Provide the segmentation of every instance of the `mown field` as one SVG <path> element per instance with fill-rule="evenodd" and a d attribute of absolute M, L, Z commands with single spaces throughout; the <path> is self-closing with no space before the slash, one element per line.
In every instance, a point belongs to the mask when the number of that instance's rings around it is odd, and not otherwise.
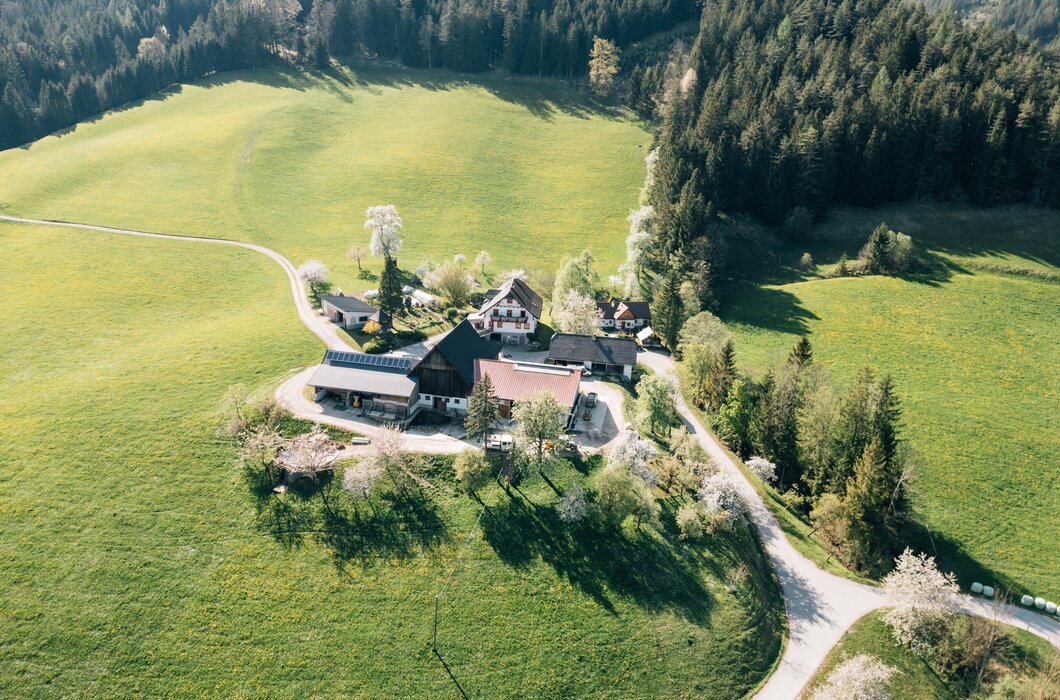
<path fill-rule="evenodd" d="M 0 696 L 459 697 L 452 680 L 429 652 L 433 595 L 460 561 L 442 601 L 439 642 L 461 687 L 472 697 L 737 697 L 761 680 L 779 653 L 778 595 L 761 567 L 763 588 L 725 589 L 724 573 L 744 557 L 762 566 L 748 537 L 719 537 L 704 549 L 678 545 L 671 526 L 665 536 L 627 531 L 614 535 L 568 532 L 555 521 L 552 491 L 535 479 L 525 484 L 519 502 L 495 491 L 471 545 L 461 550 L 479 515 L 475 502 L 456 491 L 444 470 L 430 474 L 436 490 L 395 535 L 370 539 L 363 531 L 320 520 L 320 497 L 270 496 L 234 464 L 235 450 L 217 432 L 225 388 L 238 382 L 265 389 L 294 368 L 318 359 L 319 342 L 298 323 L 284 277 L 272 262 L 246 251 L 0 223 L 0 523 Z M 559 487 L 587 476 L 568 469 L 555 477 Z M 337 509 L 347 516 L 351 507 L 339 497 Z"/>
<path fill-rule="evenodd" d="M 938 549 L 943 567 L 957 571 L 965 587 L 976 579 L 1055 598 L 1060 565 L 1053 544 L 1060 535 L 1060 500 L 1054 487 L 1060 472 L 1060 430 L 1057 423 L 1057 400 L 1060 395 L 1060 325 L 1060 284 L 1041 278 L 1041 273 L 1057 275 L 1060 262 L 1060 213 L 1023 207 L 981 211 L 965 207 L 913 205 L 874 211 L 839 211 L 817 230 L 815 240 L 783 249 L 774 266 L 759 265 L 763 284 L 740 286 L 727 299 L 723 315 L 736 337 L 739 364 L 759 374 L 784 356 L 801 333 L 810 337 L 817 358 L 831 369 L 836 380 L 845 381 L 863 365 L 894 376 L 903 403 L 905 436 L 919 454 L 920 470 L 914 489 L 915 509 L 932 533 L 921 545 Z M 853 258 L 869 231 L 880 220 L 909 233 L 928 254 L 929 265 L 918 273 L 901 279 L 884 277 L 817 279 L 813 273 L 828 270 L 842 252 Z M 807 274 L 793 268 L 803 249 L 811 251 L 819 267 Z M 736 254 L 754 255 L 752 246 Z"/>
<path fill-rule="evenodd" d="M 636 207 L 650 138 L 643 124 L 555 82 L 489 78 L 474 82 L 442 71 L 422 72 L 383 68 L 339 69 L 325 73 L 293 70 L 236 72 L 178 89 L 21 148 L 0 152 L 0 213 L 255 241 L 280 251 L 297 264 L 309 258 L 321 259 L 333 269 L 334 281 L 345 290 L 365 289 L 373 283 L 358 278 L 356 265 L 344 256 L 353 243 L 368 243 L 363 216 L 368 205 L 395 204 L 407 227 L 399 264 L 410 270 L 427 257 L 440 261 L 460 252 L 471 258 L 486 248 L 495 259 L 494 271 L 516 267 L 553 270 L 564 256 L 590 247 L 606 273 L 622 262 L 629 209 Z"/>
<path fill-rule="evenodd" d="M 833 669 L 843 661 L 859 654 L 871 655 L 897 670 L 888 683 L 888 687 L 893 697 L 923 700 L 954 700 L 963 696 L 945 683 L 926 661 L 895 643 L 890 627 L 884 622 L 878 612 L 873 612 L 856 622 L 829 654 L 807 687 L 811 690 L 824 682 Z M 987 676 L 988 681 L 993 682 L 999 673 L 1012 677 L 1035 677 L 1049 667 L 1057 652 L 1047 642 L 1022 630 L 1002 626 L 1012 641 L 998 654 L 1004 661 L 996 661 L 992 668 L 995 673 Z M 991 697 L 1038 697 L 1037 693 L 1025 695 L 999 694 Z"/>

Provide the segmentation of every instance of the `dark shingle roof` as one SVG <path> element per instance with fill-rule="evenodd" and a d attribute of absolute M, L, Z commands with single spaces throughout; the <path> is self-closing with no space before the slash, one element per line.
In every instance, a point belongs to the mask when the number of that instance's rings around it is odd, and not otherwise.
<path fill-rule="evenodd" d="M 521 279 L 512 279 L 502 285 L 500 289 L 487 292 L 484 303 L 480 311 L 484 312 L 491 308 L 502 299 L 510 296 L 536 318 L 540 318 L 542 310 L 542 298 Z"/>
<path fill-rule="evenodd" d="M 640 319 L 650 320 L 650 306 L 648 302 L 642 301 L 631 301 L 611 300 L 609 301 L 598 301 L 597 304 L 602 314 L 602 319 L 614 319 L 623 307 L 629 310 L 635 318 Z"/>
<path fill-rule="evenodd" d="M 441 339 L 437 344 L 434 349 L 442 354 L 469 387 L 474 381 L 474 360 L 479 359 L 496 359 L 500 353 L 501 344 L 483 339 L 469 321 L 465 319 Z"/>
<path fill-rule="evenodd" d="M 336 295 L 338 296 L 327 296 L 321 297 L 321 301 L 326 302 L 335 307 L 345 312 L 362 312 L 373 313 L 378 309 L 354 297 L 350 296 Z"/>
<path fill-rule="evenodd" d="M 631 339 L 557 333 L 551 340 L 549 359 L 570 362 L 586 362 L 619 365 L 634 365 L 637 360 L 637 343 Z"/>

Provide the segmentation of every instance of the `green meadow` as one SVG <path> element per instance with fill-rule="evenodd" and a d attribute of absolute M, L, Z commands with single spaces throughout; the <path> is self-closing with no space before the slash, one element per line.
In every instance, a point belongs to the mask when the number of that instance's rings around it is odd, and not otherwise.
<path fill-rule="evenodd" d="M 690 547 L 678 541 L 669 508 L 661 532 L 580 530 L 560 524 L 552 507 L 556 495 L 538 478 L 529 479 L 514 500 L 498 490 L 485 491 L 486 511 L 457 489 L 444 462 L 429 470 L 431 496 L 401 507 L 395 528 L 362 528 L 346 496 L 334 492 L 335 518 L 323 517 L 319 492 L 274 495 L 236 465 L 235 448 L 218 433 L 225 390 L 238 382 L 266 391 L 292 369 L 317 360 L 322 347 L 298 322 L 284 277 L 272 261 L 244 250 L 0 223 L 0 522 L 0 694 L 5 696 L 386 697 L 460 697 L 453 680 L 430 652 L 434 594 L 442 590 L 439 643 L 456 680 L 470 697 L 736 697 L 755 687 L 772 667 L 780 647 L 779 594 L 755 542 L 746 533 L 718 536 L 706 547 Z M 730 592 L 724 574 L 743 560 L 752 567 L 750 580 Z M 556 474 L 558 487 L 590 477 L 595 463 Z"/>
<path fill-rule="evenodd" d="M 410 271 L 427 257 L 439 262 L 460 252 L 472 259 L 482 248 L 492 253 L 495 271 L 517 267 L 554 270 L 564 256 L 590 247 L 606 274 L 623 260 L 628 210 L 636 206 L 650 140 L 646 127 L 625 112 L 601 105 L 555 81 L 491 78 L 472 81 L 443 71 L 424 72 L 374 67 L 317 72 L 292 69 L 227 73 L 194 85 L 186 85 L 21 148 L 0 152 L 0 212 L 39 218 L 70 220 L 165 232 L 223 237 L 258 242 L 279 251 L 297 264 L 315 257 L 333 270 L 334 282 L 347 291 L 367 288 L 372 283 L 358 278 L 356 264 L 344 256 L 352 244 L 367 244 L 368 232 L 362 229 L 367 206 L 394 203 L 405 221 L 405 245 L 398 262 Z"/>
<path fill-rule="evenodd" d="M 732 290 L 722 314 L 736 337 L 738 364 L 760 375 L 773 362 L 781 361 L 800 334 L 810 337 L 816 357 L 842 382 L 864 365 L 894 376 L 903 403 L 905 436 L 916 451 L 920 467 L 914 490 L 915 510 L 929 530 L 919 545 L 940 555 L 942 567 L 957 571 L 965 587 L 976 580 L 1055 598 L 1060 564 L 1053 545 L 1060 536 L 1060 500 L 1054 487 L 1060 472 L 1060 430 L 1057 423 L 1057 402 L 1060 397 L 1060 285 L 1056 280 L 1060 258 L 1060 213 L 1026 207 L 1010 207 L 992 210 L 910 204 L 872 211 L 838 211 L 815 231 L 813 241 L 788 247 L 773 266 L 759 265 L 760 279 Z M 928 260 L 921 270 L 904 278 L 879 277 L 820 279 L 842 253 L 853 259 L 873 226 L 881 220 L 911 235 Z M 800 273 L 794 265 L 804 250 L 811 251 L 819 267 Z M 753 244 L 735 253 L 755 257 Z"/>
<path fill-rule="evenodd" d="M 968 695 L 948 685 L 925 660 L 895 643 L 890 627 L 883 620 L 877 611 L 864 617 L 852 626 L 829 654 L 807 687 L 812 689 L 823 683 L 834 668 L 845 660 L 859 654 L 868 654 L 897 670 L 888 683 L 888 689 L 895 698 L 916 698 L 920 700 L 955 700 Z M 993 682 L 995 677 L 1008 676 L 1012 678 L 1035 677 L 1048 669 L 1057 652 L 1043 640 L 1019 629 L 1002 626 L 1012 642 L 1001 646 L 986 678 L 988 682 Z M 996 694 L 988 697 L 1039 697 L 1037 693 L 1030 692 L 1031 686 L 1024 689 L 1025 695 Z"/>

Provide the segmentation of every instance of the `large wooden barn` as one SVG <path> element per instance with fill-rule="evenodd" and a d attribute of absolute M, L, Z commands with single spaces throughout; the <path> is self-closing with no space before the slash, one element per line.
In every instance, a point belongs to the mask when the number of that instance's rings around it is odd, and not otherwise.
<path fill-rule="evenodd" d="M 500 344 L 482 339 L 469 321 L 464 320 L 437 343 L 417 365 L 414 372 L 419 384 L 419 405 L 439 411 L 467 412 L 468 400 L 473 388 L 475 378 L 474 365 L 475 359 L 497 359 L 501 348 Z"/>

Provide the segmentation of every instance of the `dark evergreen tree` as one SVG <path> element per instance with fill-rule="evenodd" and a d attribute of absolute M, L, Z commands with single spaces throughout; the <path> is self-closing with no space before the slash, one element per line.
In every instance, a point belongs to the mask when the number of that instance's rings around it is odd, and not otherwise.
<path fill-rule="evenodd" d="M 812 347 L 809 341 L 805 336 L 801 336 L 793 348 L 788 358 L 789 363 L 799 368 L 802 368 L 812 363 L 813 359 L 813 352 Z"/>
<path fill-rule="evenodd" d="M 681 282 L 678 270 L 673 270 L 660 278 L 651 305 L 652 328 L 667 348 L 673 349 L 677 347 L 678 334 L 684 319 L 684 314 L 679 292 Z"/>
<path fill-rule="evenodd" d="M 402 283 L 396 260 L 386 256 L 380 277 L 379 292 L 377 301 L 380 309 L 390 315 L 395 316 L 403 311 L 402 296 Z"/>

